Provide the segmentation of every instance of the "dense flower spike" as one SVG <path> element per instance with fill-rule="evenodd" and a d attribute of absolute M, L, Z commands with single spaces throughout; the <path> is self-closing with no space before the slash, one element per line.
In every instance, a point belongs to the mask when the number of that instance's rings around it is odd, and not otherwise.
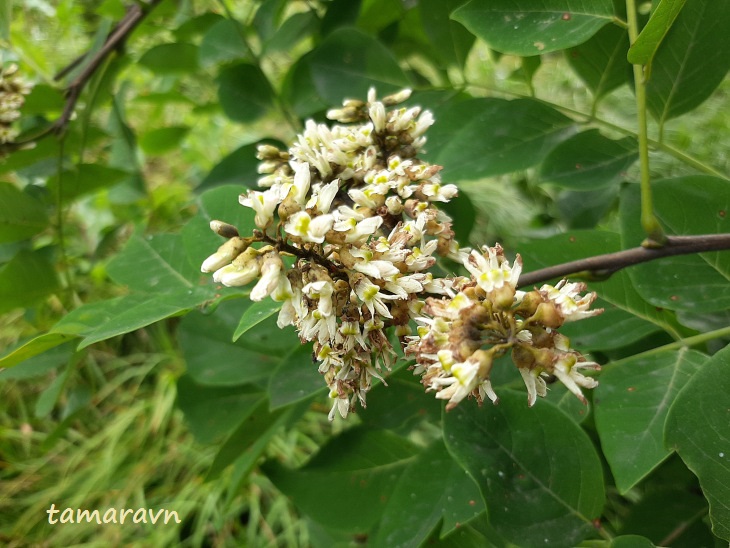
<path fill-rule="evenodd" d="M 0 145 L 5 143 L 12 142 L 17 135 L 17 131 L 12 127 L 13 122 L 20 118 L 20 109 L 25 101 L 25 95 L 30 93 L 30 87 L 18 74 L 18 66 L 10 63 L 7 67 L 0 69 Z"/>
<path fill-rule="evenodd" d="M 277 322 L 280 327 L 294 324 L 302 341 L 314 341 L 314 352 L 332 398 L 330 417 L 347 415 L 358 402 L 364 406 L 374 378 L 383 381 L 383 371 L 389 369 L 397 356 L 384 329 L 393 326 L 407 353 L 416 357 L 415 374 L 421 374 L 423 384 L 452 407 L 467 396 L 499 401 L 489 379 L 494 360 L 509 350 L 527 385 L 529 405 L 546 392 L 545 375 L 554 375 L 581 399 L 580 387 L 592 388 L 596 381 L 581 374 L 580 369 L 598 367 L 569 348 L 567 340 L 554 330 L 566 321 L 574 321 L 600 312 L 588 310 L 596 295 L 579 296 L 584 285 L 563 282 L 527 293 L 516 290 L 522 264 L 519 255 L 511 267 L 499 244 L 477 251 L 461 247 L 454 239 L 451 219 L 435 205 L 456 197 L 457 187 L 440 181 L 440 168 L 417 158 L 434 117 L 419 107 L 387 109 L 408 99 L 411 92 L 407 89 L 378 101 L 372 89 L 366 101 L 346 100 L 342 108 L 329 111 L 327 117 L 341 123 L 330 126 L 309 121 L 288 152 L 263 144 L 258 150 L 261 191 L 249 191 L 240 197 L 241 204 L 254 210 L 257 229 L 250 237 L 240 236 L 235 227 L 213 220 L 210 228 L 229 240 L 203 262 L 202 270 L 226 286 L 243 286 L 258 279 L 249 296 L 256 302 L 268 296 L 283 304 Z M 462 264 L 472 277 L 435 278 L 429 271 L 440 255 Z M 294 256 L 294 264 L 287 269 L 281 256 Z"/>

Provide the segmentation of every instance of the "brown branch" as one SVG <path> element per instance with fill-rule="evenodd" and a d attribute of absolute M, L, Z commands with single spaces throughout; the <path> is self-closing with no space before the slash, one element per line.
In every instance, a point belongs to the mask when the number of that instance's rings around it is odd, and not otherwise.
<path fill-rule="evenodd" d="M 162 0 L 151 0 L 145 5 L 135 4 L 130 7 L 125 15 L 109 34 L 103 45 L 90 59 L 81 71 L 65 89 L 66 99 L 63 111 L 58 119 L 41 132 L 25 140 L 8 143 L 4 146 L 13 150 L 22 148 L 51 134 L 62 134 L 65 130 L 74 113 L 78 101 L 84 89 L 99 68 L 111 53 L 121 47 L 131 33 Z M 55 75 L 54 80 L 58 80 L 79 66 L 91 53 L 87 52 L 73 61 Z"/>
<path fill-rule="evenodd" d="M 541 269 L 520 275 L 518 287 L 527 286 L 572 274 L 580 274 L 585 277 L 597 279 L 605 279 L 614 273 L 626 267 L 671 256 L 714 251 L 730 250 L 730 234 L 712 234 L 692 236 L 669 236 L 664 246 L 655 248 L 639 247 L 612 253 L 586 258 Z"/>

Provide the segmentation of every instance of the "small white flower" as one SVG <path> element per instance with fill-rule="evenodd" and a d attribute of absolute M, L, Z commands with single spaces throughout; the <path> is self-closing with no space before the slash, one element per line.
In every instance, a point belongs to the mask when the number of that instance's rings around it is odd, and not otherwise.
<path fill-rule="evenodd" d="M 263 255 L 261 267 L 261 278 L 251 291 L 250 298 L 253 302 L 258 302 L 275 290 L 279 284 L 280 279 L 284 265 L 279 255 L 276 251 L 271 251 Z"/>
<path fill-rule="evenodd" d="M 325 235 L 332 227 L 334 223 L 334 217 L 329 214 L 322 215 L 312 218 L 306 211 L 300 211 L 289 217 L 284 228 L 287 233 L 300 238 L 307 242 L 320 243 L 324 242 Z"/>
<path fill-rule="evenodd" d="M 576 321 L 602 313 L 603 309 L 588 310 L 596 298 L 596 293 L 588 293 L 582 297 L 578 294 L 586 289 L 585 283 L 569 283 L 564 278 L 555 287 L 545 284 L 538 290 L 557 306 L 560 314 L 566 322 Z"/>
<path fill-rule="evenodd" d="M 367 307 L 370 312 L 371 316 L 375 317 L 375 312 L 386 318 L 393 318 L 389 311 L 383 300 L 392 299 L 395 297 L 385 295 L 380 292 L 380 288 L 371 282 L 363 275 L 355 284 L 354 291 L 360 301 Z"/>
<path fill-rule="evenodd" d="M 302 293 L 306 295 L 311 299 L 318 299 L 318 309 L 321 314 L 325 316 L 330 316 L 333 310 L 332 295 L 334 291 L 333 285 L 330 281 L 324 280 L 312 282 L 302 287 Z"/>

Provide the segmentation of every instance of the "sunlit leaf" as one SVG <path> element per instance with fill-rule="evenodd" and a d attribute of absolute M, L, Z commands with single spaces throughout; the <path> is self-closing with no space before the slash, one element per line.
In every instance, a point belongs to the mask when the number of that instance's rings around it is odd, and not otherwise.
<path fill-rule="evenodd" d="M 663 435 L 666 416 L 679 391 L 706 360 L 705 355 L 695 351 L 683 349 L 678 351 L 628 359 L 616 364 L 607 366 L 600 376 L 600 384 L 594 391 L 595 420 L 602 447 L 619 491 L 625 493 L 645 477 L 649 472 L 671 454 L 664 448 Z"/>
<path fill-rule="evenodd" d="M 533 408 L 528 407 L 524 393 L 501 390 L 499 405 L 476 406 L 470 401 L 464 401 L 455 409 L 444 414 L 445 443 L 449 451 L 477 482 L 487 506 L 490 523 L 504 537 L 521 546 L 561 546 L 576 545 L 594 530 L 592 521 L 601 515 L 605 498 L 600 460 L 587 434 L 561 411 L 543 399 Z"/>
<path fill-rule="evenodd" d="M 730 374 L 730 347 L 725 347 L 706 362 L 681 390 L 669 412 L 666 422 L 665 439 L 668 448 L 676 450 L 684 462 L 698 477 L 704 494 L 709 501 L 713 533 L 726 541 L 730 540 L 730 463 Z"/>
<path fill-rule="evenodd" d="M 686 0 L 661 0 L 653 11 L 649 20 L 640 33 L 636 40 L 631 46 L 627 54 L 628 61 L 633 64 L 646 65 L 650 65 L 654 56 L 662 41 L 671 27 L 683 6 Z"/>
<path fill-rule="evenodd" d="M 602 27 L 611 22 L 613 15 L 613 6 L 611 0 L 543 0 L 539 3 L 532 0 L 472 0 L 453 12 L 452 18 L 461 23 L 469 30 L 496 50 L 505 53 L 523 56 L 538 55 L 571 47 L 586 41 Z"/>

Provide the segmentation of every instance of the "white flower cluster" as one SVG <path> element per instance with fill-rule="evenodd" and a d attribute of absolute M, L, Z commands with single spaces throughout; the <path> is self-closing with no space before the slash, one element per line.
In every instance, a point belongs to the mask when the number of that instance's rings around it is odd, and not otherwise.
<path fill-rule="evenodd" d="M 522 267 L 520 255 L 511 267 L 501 248 L 498 243 L 495 247 L 483 247 L 483 255 L 473 250 L 464 264 L 471 274 L 471 279 L 462 279 L 453 285 L 454 292 L 447 298 L 427 298 L 422 316 L 415 320 L 419 323 L 418 336 L 411 336 L 405 353 L 417 356 L 416 374 L 422 374 L 422 382 L 429 389 L 437 391 L 436 397 L 448 400 L 447 409 L 452 408 L 470 394 L 480 403 L 486 398 L 497 404 L 498 398 L 491 385 L 490 375 L 495 359 L 509 352 L 525 383 L 528 393 L 528 405 L 533 406 L 538 396 L 545 397 L 547 388 L 545 379 L 554 376 L 585 403 L 580 387 L 594 388 L 598 382 L 581 374 L 581 369 L 599 369 L 599 365 L 588 361 L 580 354 L 570 348 L 568 339 L 556 331 L 562 324 L 599 314 L 602 309 L 588 310 L 596 297 L 595 293 L 579 295 L 585 288 L 584 284 L 562 281 L 555 286 L 545 285 L 531 292 L 517 291 L 517 283 Z"/>
<path fill-rule="evenodd" d="M 295 325 L 302 341 L 314 341 L 314 350 L 333 399 L 331 418 L 338 411 L 344 418 L 358 400 L 363 406 L 374 377 L 382 380 L 381 371 L 390 367 L 396 354 L 383 328 L 394 325 L 399 336 L 410 333 L 409 322 L 419 315 L 422 293 L 449 294 L 452 280 L 435 278 L 427 271 L 441 255 L 461 261 L 469 250 L 460 250 L 455 240 L 450 218 L 432 204 L 449 200 L 457 194 L 456 186 L 441 183 L 440 168 L 415 158 L 425 141 L 424 132 L 433 122 L 432 114 L 417 107 L 385 109 L 409 98 L 410 89 L 377 101 L 374 90 L 369 91 L 367 102 L 347 100 L 342 109 L 329 111 L 328 118 L 352 125 L 328 126 L 311 121 L 287 153 L 268 145 L 259 146 L 262 191 L 250 191 L 239 199 L 241 204 L 255 210 L 255 223 L 260 229 L 251 239 L 234 235 L 201 265 L 204 272 L 213 272 L 214 280 L 228 286 L 242 286 L 259 278 L 249 297 L 258 302 L 268 295 L 282 304 L 278 326 Z M 213 229 L 230 237 L 236 230 L 214 221 Z M 281 254 L 297 257 L 293 268 L 286 269 Z M 264 242 L 264 247 L 254 248 L 253 242 Z"/>
<path fill-rule="evenodd" d="M 8 143 L 13 141 L 17 135 L 17 131 L 11 125 L 20 118 L 20 110 L 25 100 L 24 96 L 30 93 L 30 87 L 18 74 L 18 65 L 12 64 L 7 67 L 0 70 L 0 144 Z"/>
<path fill-rule="evenodd" d="M 428 164 L 417 157 L 434 117 L 418 107 L 386 109 L 409 99 L 410 89 L 378 100 L 371 89 L 367 101 L 347 100 L 341 109 L 328 111 L 328 117 L 341 123 L 331 127 L 310 121 L 288 152 L 266 144 L 258 148 L 261 192 L 253 189 L 240 197 L 241 204 L 254 210 L 257 229 L 250 237 L 240 237 L 236 228 L 220 221 L 211 222 L 211 229 L 229 239 L 203 263 L 202 272 L 212 272 L 215 281 L 227 286 L 244 286 L 258 279 L 249 296 L 255 302 L 269 296 L 282 305 L 278 318 L 279 328 L 294 324 L 302 341 L 314 341 L 314 352 L 333 401 L 329 417 L 346 416 L 358 402 L 364 406 L 374 377 L 384 382 L 382 372 L 390 368 L 396 355 L 384 328 L 392 326 L 408 352 L 417 357 L 416 373 L 423 374 L 423 383 L 452 406 L 468 395 L 497 401 L 488 379 L 493 359 L 510 349 L 527 385 L 531 404 L 545 392 L 544 374 L 554 374 L 582 399 L 578 385 L 589 387 L 596 382 L 579 374 L 579 369 L 591 366 L 554 330 L 563 322 L 598 313 L 587 309 L 596 295 L 578 298 L 581 284 L 561 284 L 527 293 L 515 291 L 521 264 L 510 267 L 500 247 L 486 248 L 484 254 L 457 245 L 450 218 L 436 207 L 437 202 L 446 202 L 458 194 L 455 185 L 441 183 L 439 166 Z M 429 271 L 440 255 L 465 265 L 472 277 L 435 278 Z M 295 257 L 292 267 L 287 267 L 281 256 Z M 417 335 L 412 336 L 412 323 L 419 324 Z"/>

